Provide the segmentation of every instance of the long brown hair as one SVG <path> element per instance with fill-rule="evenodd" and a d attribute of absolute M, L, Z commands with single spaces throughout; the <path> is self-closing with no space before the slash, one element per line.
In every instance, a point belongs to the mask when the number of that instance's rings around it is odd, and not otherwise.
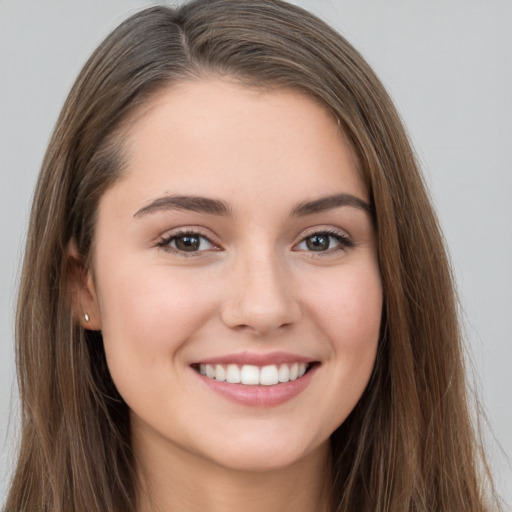
<path fill-rule="evenodd" d="M 453 282 L 440 231 L 401 121 L 381 83 L 357 51 L 330 27 L 302 9 L 277 0 L 198 0 L 176 8 L 154 7 L 135 14 L 109 35 L 86 63 L 66 101 L 47 151 L 34 197 L 19 296 L 16 328 L 18 377 L 22 407 L 22 431 L 19 457 L 6 505 L 6 511 L 91 512 L 134 512 L 138 485 L 131 448 L 128 410 L 110 378 L 99 332 L 85 331 L 74 318 L 69 289 L 69 244 L 73 240 L 86 266 L 94 238 L 95 214 L 100 197 L 123 173 L 123 132 L 127 121 L 155 92 L 180 80 L 209 75 L 228 75 L 251 87 L 292 88 L 315 98 L 338 118 L 356 151 L 374 211 L 384 298 L 383 319 L 377 359 L 370 383 L 350 417 L 332 434 L 333 486 L 333 511 L 483 511 L 492 508 L 485 500 L 482 483 L 489 477 L 471 424 Z"/>

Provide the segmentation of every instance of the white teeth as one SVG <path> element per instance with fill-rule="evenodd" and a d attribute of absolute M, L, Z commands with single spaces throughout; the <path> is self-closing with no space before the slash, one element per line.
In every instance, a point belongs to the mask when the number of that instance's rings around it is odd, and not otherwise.
<path fill-rule="evenodd" d="M 206 366 L 206 376 L 212 378 L 216 377 L 215 376 L 215 370 L 213 366 L 208 364 Z"/>
<path fill-rule="evenodd" d="M 290 368 L 289 379 L 293 381 L 294 380 L 296 380 L 298 376 L 298 363 L 294 363 Z"/>
<path fill-rule="evenodd" d="M 281 364 L 279 368 L 278 377 L 279 382 L 287 382 L 290 380 L 289 377 L 289 366 L 285 364 Z"/>
<path fill-rule="evenodd" d="M 222 382 L 226 382 L 234 384 L 270 386 L 295 380 L 303 376 L 306 372 L 309 365 L 305 363 L 295 363 L 291 364 L 271 365 L 260 367 L 253 365 L 245 365 L 239 366 L 235 364 L 221 365 L 223 364 L 199 364 L 198 370 L 200 374 L 209 378 Z"/>
<path fill-rule="evenodd" d="M 226 380 L 226 371 L 222 365 L 216 365 L 215 368 L 215 379 L 222 382 Z"/>
<path fill-rule="evenodd" d="M 240 383 L 241 372 L 238 366 L 234 364 L 229 364 L 228 366 L 227 364 L 226 375 L 226 381 L 229 383 Z"/>
<path fill-rule="evenodd" d="M 261 368 L 259 378 L 259 383 L 266 386 L 273 385 L 277 384 L 279 382 L 278 377 L 278 371 L 276 365 L 269 365 Z"/>
<path fill-rule="evenodd" d="M 241 374 L 240 380 L 242 384 L 249 385 L 255 385 L 259 384 L 259 369 L 257 366 L 249 365 L 244 365 L 241 369 L 240 376 Z"/>

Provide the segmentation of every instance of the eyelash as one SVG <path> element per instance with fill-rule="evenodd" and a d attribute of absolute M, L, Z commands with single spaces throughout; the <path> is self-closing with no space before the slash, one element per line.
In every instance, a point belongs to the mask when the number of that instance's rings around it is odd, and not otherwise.
<path fill-rule="evenodd" d="M 200 250 L 187 252 L 170 246 L 172 242 L 180 238 L 187 236 L 205 240 L 215 248 L 214 250 L 220 250 L 217 245 L 206 236 L 197 231 L 188 230 L 184 230 L 162 237 L 156 246 L 164 250 L 185 257 L 199 257 L 203 251 Z M 326 236 L 334 238 L 338 243 L 339 247 L 332 249 L 330 248 L 325 251 L 304 251 L 310 252 L 312 257 L 321 257 L 342 250 L 350 249 L 355 244 L 345 235 L 335 230 L 329 229 L 321 229 L 323 230 L 314 231 L 303 237 L 297 245 L 302 244 L 314 236 Z"/>
<path fill-rule="evenodd" d="M 354 244 L 347 235 L 343 234 L 336 230 L 332 229 L 319 229 L 321 230 L 312 231 L 302 238 L 298 245 L 302 244 L 314 236 L 326 236 L 330 238 L 334 238 L 340 246 L 334 248 L 330 248 L 325 251 L 308 251 L 312 257 L 321 257 L 331 255 L 336 252 L 345 250 L 353 247 Z"/>
<path fill-rule="evenodd" d="M 180 255 L 186 257 L 195 257 L 200 256 L 203 251 L 191 251 L 189 252 L 181 250 L 175 248 L 170 246 L 171 243 L 176 240 L 187 236 L 197 238 L 202 240 L 206 240 L 208 243 L 217 248 L 214 250 L 219 250 L 214 242 L 213 242 L 206 236 L 196 231 L 188 230 L 184 230 L 178 232 L 167 235 L 162 237 L 157 246 L 161 248 L 165 251 Z"/>

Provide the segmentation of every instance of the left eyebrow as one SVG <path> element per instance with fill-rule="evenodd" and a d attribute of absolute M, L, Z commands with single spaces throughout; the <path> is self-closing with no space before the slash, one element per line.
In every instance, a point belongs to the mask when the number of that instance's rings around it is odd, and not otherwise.
<path fill-rule="evenodd" d="M 348 206 L 363 210 L 368 213 L 373 217 L 374 211 L 371 204 L 353 195 L 344 193 L 343 193 L 333 195 L 324 197 L 314 200 L 300 203 L 292 210 L 291 215 L 300 217 L 309 215 L 340 207 Z"/>

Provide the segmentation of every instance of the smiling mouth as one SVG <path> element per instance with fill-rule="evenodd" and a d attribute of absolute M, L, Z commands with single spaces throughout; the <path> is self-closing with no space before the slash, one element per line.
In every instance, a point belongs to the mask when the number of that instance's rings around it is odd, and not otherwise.
<path fill-rule="evenodd" d="M 261 366 L 251 365 L 223 364 L 196 364 L 192 366 L 196 371 L 207 378 L 221 382 L 226 382 L 232 384 L 240 384 L 248 386 L 272 386 L 285 383 L 299 379 L 305 375 L 312 367 L 314 363 L 295 362 L 290 364 L 286 363 Z"/>

